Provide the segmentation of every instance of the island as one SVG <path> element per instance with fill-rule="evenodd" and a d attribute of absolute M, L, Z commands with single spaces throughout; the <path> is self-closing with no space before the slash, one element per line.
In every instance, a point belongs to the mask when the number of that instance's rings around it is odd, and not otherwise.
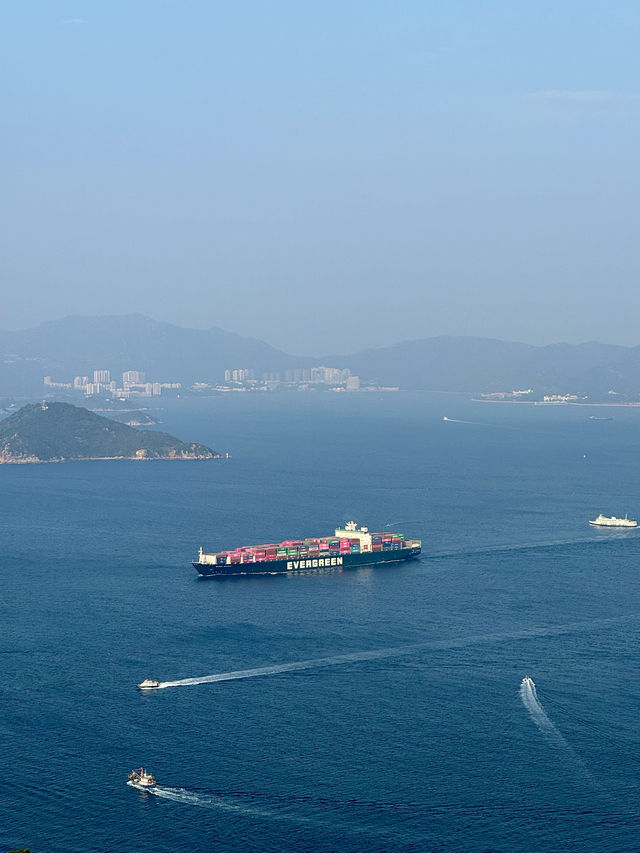
<path fill-rule="evenodd" d="M 24 406 L 4 420 L 0 420 L 0 463 L 23 463 L 58 462 L 76 460 L 109 460 L 124 459 L 145 460 L 174 459 L 220 459 L 221 454 L 202 444 L 184 442 L 164 432 L 137 429 L 96 414 L 85 408 L 58 402 L 45 402 Z"/>

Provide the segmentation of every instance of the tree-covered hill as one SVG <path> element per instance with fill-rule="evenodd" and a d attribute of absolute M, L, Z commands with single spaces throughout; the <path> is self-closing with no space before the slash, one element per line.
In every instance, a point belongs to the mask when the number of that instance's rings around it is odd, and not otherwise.
<path fill-rule="evenodd" d="M 28 404 L 0 423 L 0 462 L 9 463 L 59 461 L 78 459 L 200 459 L 219 458 L 220 454 L 201 444 L 184 442 L 164 432 L 137 429 L 98 415 L 86 409 L 63 403 Z"/>

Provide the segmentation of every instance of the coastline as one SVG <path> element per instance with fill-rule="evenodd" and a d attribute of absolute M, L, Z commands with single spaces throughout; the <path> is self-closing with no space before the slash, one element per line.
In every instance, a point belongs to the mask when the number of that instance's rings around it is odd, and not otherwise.
<path fill-rule="evenodd" d="M 472 397 L 471 402 L 525 405 L 548 406 L 575 406 L 580 407 L 617 408 L 640 407 L 640 402 L 609 403 L 605 402 L 600 403 L 594 402 L 560 401 L 545 401 L 523 400 L 491 400 Z"/>
<path fill-rule="evenodd" d="M 138 456 L 86 457 L 69 457 L 46 459 L 41 459 L 37 457 L 18 458 L 10 459 L 0 457 L 0 465 L 5 464 L 21 465 L 32 464 L 54 464 L 79 461 L 125 461 L 129 460 L 134 461 L 183 461 L 214 460 L 226 458 L 223 454 L 217 454 L 215 455 L 204 455 L 182 456 L 178 455 L 164 456 Z"/>

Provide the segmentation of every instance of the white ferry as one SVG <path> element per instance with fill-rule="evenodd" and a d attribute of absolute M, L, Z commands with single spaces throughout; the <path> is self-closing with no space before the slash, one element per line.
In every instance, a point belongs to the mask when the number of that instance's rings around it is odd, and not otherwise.
<path fill-rule="evenodd" d="M 138 689 L 145 690 L 155 689 L 159 687 L 159 683 L 157 680 L 149 679 L 144 679 L 141 683 L 137 684 Z"/>
<path fill-rule="evenodd" d="M 638 521 L 629 519 L 627 515 L 623 518 L 619 518 L 614 516 L 610 517 L 607 517 L 600 513 L 595 520 L 589 520 L 589 524 L 593 526 L 604 527 L 614 527 L 633 528 L 637 527 Z"/>
<path fill-rule="evenodd" d="M 128 777 L 129 782 L 135 787 L 146 789 L 154 788 L 157 784 L 155 777 L 143 768 L 139 768 L 139 769 L 131 771 Z"/>

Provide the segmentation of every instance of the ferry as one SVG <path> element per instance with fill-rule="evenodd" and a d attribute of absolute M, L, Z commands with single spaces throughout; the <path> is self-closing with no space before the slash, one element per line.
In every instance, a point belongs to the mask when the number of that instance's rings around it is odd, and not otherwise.
<path fill-rule="evenodd" d="M 159 681 L 152 679 L 144 679 L 141 683 L 137 684 L 137 688 L 143 690 L 157 689 L 159 686 Z"/>
<path fill-rule="evenodd" d="M 600 527 L 612 527 L 633 528 L 637 527 L 638 521 L 629 519 L 626 513 L 624 518 L 619 518 L 614 516 L 610 517 L 607 517 L 600 513 L 595 520 L 589 520 L 589 525 Z"/>
<path fill-rule="evenodd" d="M 150 789 L 156 787 L 157 783 L 155 777 L 143 768 L 139 768 L 131 771 L 128 777 L 129 782 L 135 787 L 143 789 Z"/>
<path fill-rule="evenodd" d="M 367 527 L 358 527 L 354 521 L 350 521 L 342 528 L 336 528 L 333 536 L 315 537 L 296 540 L 285 540 L 279 543 L 235 547 L 229 550 L 214 552 L 206 552 L 200 547 L 198 558 L 191 563 L 202 577 L 241 575 L 272 575 L 355 567 L 405 561 L 420 556 L 422 540 L 405 538 L 404 534 L 388 532 L 370 533 Z"/>

